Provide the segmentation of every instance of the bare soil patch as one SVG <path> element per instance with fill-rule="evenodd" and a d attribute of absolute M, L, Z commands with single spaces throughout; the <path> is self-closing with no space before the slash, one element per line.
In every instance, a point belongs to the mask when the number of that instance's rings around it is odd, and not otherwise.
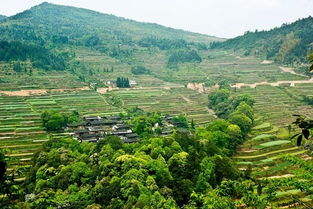
<path fill-rule="evenodd" d="M 59 92 L 72 91 L 76 92 L 79 91 L 90 90 L 90 88 L 88 87 L 83 87 L 79 88 L 75 88 L 59 89 L 50 89 L 52 90 L 44 89 L 35 89 L 27 90 L 9 91 L 0 91 L 0 95 L 9 96 L 20 96 L 24 97 L 36 95 L 43 95 L 48 94 L 49 91 L 54 92 Z"/>
<path fill-rule="evenodd" d="M 202 83 L 188 83 L 187 86 L 187 88 L 197 91 L 200 93 L 204 93 L 205 91 L 204 84 Z"/>
<path fill-rule="evenodd" d="M 260 63 L 262 64 L 272 64 L 274 62 L 270 60 L 265 60 Z"/>

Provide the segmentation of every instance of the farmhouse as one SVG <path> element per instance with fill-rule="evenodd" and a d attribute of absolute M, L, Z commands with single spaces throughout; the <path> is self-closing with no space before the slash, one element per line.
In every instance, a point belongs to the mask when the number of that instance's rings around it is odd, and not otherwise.
<path fill-rule="evenodd" d="M 134 86 L 137 85 L 137 82 L 133 80 L 130 80 L 129 83 L 130 86 Z"/>
<path fill-rule="evenodd" d="M 96 117 L 84 117 L 83 119 L 87 122 L 98 121 L 103 119 L 99 116 L 94 116 Z"/>
<path fill-rule="evenodd" d="M 125 124 L 121 121 L 121 117 L 117 116 L 105 117 L 95 116 L 90 117 L 83 117 L 84 121 L 80 123 L 75 125 L 69 124 L 68 127 L 74 129 L 74 131 L 72 134 L 74 138 L 80 141 L 96 142 L 100 139 L 110 135 L 117 136 L 125 143 L 131 143 L 139 141 L 139 137 L 137 134 L 133 133 L 129 126 Z"/>
<path fill-rule="evenodd" d="M 108 80 L 106 83 L 107 85 L 112 87 L 116 87 L 116 81 L 114 80 Z"/>

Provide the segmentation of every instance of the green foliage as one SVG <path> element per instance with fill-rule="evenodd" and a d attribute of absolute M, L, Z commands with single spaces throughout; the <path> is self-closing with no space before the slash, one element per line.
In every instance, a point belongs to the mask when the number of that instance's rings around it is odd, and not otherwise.
<path fill-rule="evenodd" d="M 313 127 L 313 120 L 309 119 L 306 118 L 306 117 L 299 115 L 293 115 L 297 117 L 295 122 L 294 120 L 293 124 L 295 125 L 299 128 L 301 129 L 301 133 L 298 133 L 291 138 L 293 138 L 297 137 L 297 146 L 300 146 L 302 141 L 311 139 L 311 130 Z"/>
<path fill-rule="evenodd" d="M 211 127 L 211 130 L 217 130 L 223 133 L 216 136 L 212 135 L 209 137 L 213 138 L 214 143 L 220 147 L 227 148 L 231 153 L 235 152 L 236 148 L 239 144 L 243 142 L 244 138 L 250 131 L 253 125 L 254 117 L 254 112 L 253 108 L 254 100 L 248 95 L 240 95 L 231 97 L 228 89 L 228 85 L 225 84 L 221 89 L 215 91 L 208 95 L 209 101 L 208 106 L 214 110 L 218 116 L 228 120 L 226 121 L 219 121 L 213 122 L 207 127 Z"/>
<path fill-rule="evenodd" d="M 176 116 L 172 119 L 175 126 L 181 128 L 189 128 L 189 124 L 187 118 L 183 115 L 179 115 L 177 116 Z"/>
<path fill-rule="evenodd" d="M 313 53 L 312 53 L 308 55 L 308 60 L 311 65 L 310 64 L 309 72 L 312 73 L 313 69 Z"/>
<path fill-rule="evenodd" d="M 174 66 L 179 63 L 194 62 L 201 62 L 202 60 L 197 51 L 193 50 L 179 50 L 174 52 L 169 56 L 168 61 L 168 66 Z"/>
<path fill-rule="evenodd" d="M 287 64 L 292 64 L 295 62 L 304 62 L 307 54 L 310 49 L 310 45 L 313 41 L 311 34 L 313 33 L 313 17 L 307 17 L 290 24 L 283 24 L 280 28 L 275 28 L 269 31 L 265 31 L 247 32 L 242 36 L 241 36 L 222 42 L 213 43 L 210 48 L 221 48 L 238 50 L 239 49 L 243 49 L 247 51 L 244 53 L 254 54 L 269 59 L 274 59 L 275 61 Z"/>
<path fill-rule="evenodd" d="M 120 107 L 122 106 L 122 102 L 121 98 L 117 95 L 113 93 L 109 93 L 107 94 L 106 95 L 107 99 L 106 101 L 113 106 Z"/>
<path fill-rule="evenodd" d="M 150 70 L 146 68 L 143 66 L 135 66 L 137 67 L 132 67 L 131 72 L 133 73 L 131 74 L 137 75 L 150 74 Z"/>
<path fill-rule="evenodd" d="M 64 138 L 52 139 L 45 143 L 41 151 L 35 154 L 33 163 L 25 188 L 26 202 L 22 204 L 35 208 L 63 207 L 70 208 L 123 208 L 140 207 L 157 208 L 176 208 L 193 205 L 193 191 L 200 194 L 215 193 L 214 189 L 220 185 L 223 180 L 228 179 L 236 180 L 240 178 L 240 174 L 230 159 L 217 146 L 221 140 L 228 146 L 229 141 L 241 136 L 239 127 L 222 120 L 214 122 L 204 129 L 196 129 L 194 134 L 187 132 L 177 132 L 171 137 L 148 137 L 153 125 L 162 121 L 159 113 L 143 113 L 139 108 L 131 109 L 126 117 L 133 116 L 129 123 L 138 133 L 146 136 L 137 144 L 123 144 L 119 138 L 110 136 L 100 140 L 97 144 L 87 143 L 80 143 L 76 140 Z M 48 111 L 43 114 L 43 120 L 58 120 L 63 114 L 56 112 Z M 200 199 L 207 208 L 214 208 L 219 202 L 209 202 L 208 198 Z M 177 117 L 182 121 L 188 121 L 183 117 Z M 231 197 L 219 197 L 225 200 Z M 227 202 L 220 205 L 231 204 Z"/>
<path fill-rule="evenodd" d="M 218 116 L 223 118 L 227 118 L 231 115 L 230 114 L 235 112 L 239 113 L 243 113 L 246 115 L 253 121 L 253 108 L 252 108 L 255 102 L 250 95 L 239 95 L 231 97 L 230 95 L 230 91 L 227 89 L 223 88 L 210 93 L 208 96 L 209 101 L 208 106 L 214 110 Z M 227 88 L 227 84 L 225 87 Z"/>
<path fill-rule="evenodd" d="M 6 166 L 5 157 L 3 152 L 1 148 L 0 151 L 0 183 L 2 189 L 3 188 L 2 185 L 4 184 L 5 178 Z M 1 188 L 0 195 L 1 194 L 3 194 L 3 192 Z"/>
<path fill-rule="evenodd" d="M 157 47 L 162 50 L 177 49 L 187 48 L 187 43 L 186 41 L 182 39 L 174 40 L 166 39 L 162 39 L 155 37 L 147 37 L 140 40 L 139 40 L 138 44 L 143 47 Z"/>
<path fill-rule="evenodd" d="M 117 87 L 122 88 L 129 88 L 130 86 L 128 78 L 122 77 L 118 77 L 116 81 L 116 83 Z"/>
<path fill-rule="evenodd" d="M 47 131 L 57 131 L 61 130 L 69 123 L 74 123 L 79 121 L 79 114 L 77 111 L 73 111 L 69 114 L 62 113 L 54 110 L 46 110 L 48 111 L 44 111 L 41 115 L 41 118 L 43 125 Z"/>
<path fill-rule="evenodd" d="M 302 101 L 307 104 L 313 106 L 313 100 L 312 96 L 303 95 L 302 97 Z"/>
<path fill-rule="evenodd" d="M 229 99 L 230 95 L 230 91 L 226 89 L 221 89 L 219 90 L 218 90 L 210 94 L 209 94 L 208 98 L 209 100 L 209 107 L 213 107 L 216 106 L 221 103 L 225 103 Z"/>
<path fill-rule="evenodd" d="M 15 41 L 11 42 L 5 41 L 0 41 L 0 61 L 20 61 L 31 60 L 33 67 L 34 67 L 46 70 L 64 70 L 66 67 L 65 59 L 61 56 L 51 52 L 51 51 L 41 46 L 32 44 L 25 44 L 21 42 Z M 14 65 L 15 72 L 20 72 L 21 68 L 18 64 Z"/>
<path fill-rule="evenodd" d="M 247 135 L 252 127 L 253 123 L 251 119 L 249 117 L 242 113 L 236 113 L 236 112 L 232 114 L 229 119 L 230 122 L 239 126 L 241 130 L 244 135 Z"/>
<path fill-rule="evenodd" d="M 161 125 L 162 121 L 161 118 L 161 114 L 154 112 L 150 113 L 146 113 L 139 110 L 142 110 L 140 109 L 135 112 L 134 113 L 134 109 L 133 109 L 129 111 L 128 115 L 132 117 L 131 118 L 128 122 L 131 127 L 133 131 L 139 135 L 144 136 L 152 135 L 154 133 L 153 128 L 156 124 Z"/>

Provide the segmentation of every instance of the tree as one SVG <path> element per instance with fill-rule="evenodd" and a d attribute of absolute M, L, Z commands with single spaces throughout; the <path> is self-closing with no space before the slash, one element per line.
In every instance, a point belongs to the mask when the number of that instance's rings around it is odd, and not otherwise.
<path fill-rule="evenodd" d="M 176 116 L 172 119 L 175 126 L 181 128 L 188 128 L 189 126 L 189 124 L 187 118 L 183 115 L 180 115 Z"/>
<path fill-rule="evenodd" d="M 223 89 L 219 90 L 218 90 L 208 95 L 210 96 L 208 96 L 209 102 L 209 107 L 213 107 L 219 104 L 220 103 L 225 102 L 229 99 L 230 95 L 230 94 L 229 90 Z"/>
<path fill-rule="evenodd" d="M 229 119 L 230 122 L 239 126 L 244 136 L 248 134 L 251 128 L 253 123 L 251 119 L 245 115 L 241 113 L 235 113 L 231 115 Z"/>
<path fill-rule="evenodd" d="M 202 59 L 197 52 L 198 51 L 192 50 L 179 50 L 174 52 L 169 56 L 168 61 L 168 66 L 170 67 L 179 63 L 194 62 L 202 62 Z"/>
<path fill-rule="evenodd" d="M 247 116 L 247 117 L 251 119 L 252 123 L 254 119 L 254 112 L 252 107 L 245 102 L 241 102 L 239 105 L 240 106 L 237 106 L 234 112 L 234 113 L 243 114 Z"/>
<path fill-rule="evenodd" d="M 297 116 L 296 121 L 293 122 L 297 127 L 301 129 L 301 133 L 298 133 L 291 137 L 292 138 L 298 137 L 297 138 L 297 146 L 300 146 L 303 139 L 309 139 L 311 134 L 310 131 L 313 127 L 313 120 L 308 119 L 303 116 L 294 114 L 296 115 L 293 116 Z"/>
<path fill-rule="evenodd" d="M 226 80 L 222 80 L 218 82 L 219 88 L 222 89 L 226 89 L 230 90 L 231 87 L 230 86 L 228 81 Z"/>
<path fill-rule="evenodd" d="M 130 86 L 128 78 L 122 77 L 118 77 L 116 81 L 116 83 L 117 87 L 122 88 L 129 88 Z"/>
<path fill-rule="evenodd" d="M 146 68 L 143 66 L 135 66 L 137 67 L 132 67 L 131 72 L 135 75 L 150 74 L 150 70 Z"/>
<path fill-rule="evenodd" d="M 47 131 L 58 131 L 63 129 L 67 124 L 68 123 L 74 123 L 79 121 L 79 113 L 76 111 L 74 111 L 69 114 L 58 112 L 54 110 L 46 110 L 41 114 L 41 118 L 43 125 Z"/>
<path fill-rule="evenodd" d="M 18 72 L 22 72 L 22 67 L 20 63 L 21 62 L 15 62 L 13 65 L 13 70 L 18 73 Z"/>
<path fill-rule="evenodd" d="M 1 190 L 4 188 L 3 184 L 4 186 L 5 179 L 6 165 L 4 153 L 3 154 L 2 149 L 0 149 L 0 183 L 1 187 L 0 194 L 3 194 L 4 191 Z"/>
<path fill-rule="evenodd" d="M 309 70 L 312 74 L 313 70 L 313 53 L 312 53 L 308 55 L 308 59 L 311 64 L 310 68 L 309 69 Z"/>

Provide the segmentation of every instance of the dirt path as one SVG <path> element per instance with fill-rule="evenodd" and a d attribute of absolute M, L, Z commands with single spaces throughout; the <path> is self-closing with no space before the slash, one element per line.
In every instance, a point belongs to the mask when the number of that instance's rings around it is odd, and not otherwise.
<path fill-rule="evenodd" d="M 211 108 L 206 107 L 206 109 L 214 118 L 218 118 L 217 117 L 215 113 L 214 110 L 210 109 Z"/>
<path fill-rule="evenodd" d="M 48 94 L 49 91 L 53 92 L 57 92 L 74 91 L 79 91 L 90 90 L 90 88 L 88 87 L 83 87 L 79 88 L 75 88 L 57 89 L 35 89 L 27 90 L 9 91 L 0 91 L 0 95 L 11 96 L 20 96 L 24 97 L 36 95 L 43 95 Z"/>
<path fill-rule="evenodd" d="M 278 67 L 284 72 L 290 73 L 296 75 L 303 76 L 304 77 L 308 77 L 304 75 L 299 73 L 296 73 L 293 68 L 281 66 Z"/>
<path fill-rule="evenodd" d="M 262 64 L 266 64 L 264 65 L 268 64 L 272 64 L 274 62 L 270 60 L 264 60 L 260 63 Z"/>
<path fill-rule="evenodd" d="M 273 86 L 278 86 L 284 84 L 290 84 L 291 87 L 294 87 L 296 83 L 297 84 L 302 84 L 313 83 L 313 78 L 308 79 L 310 80 L 291 80 L 271 82 L 264 81 L 251 84 L 245 83 L 237 83 L 231 86 L 231 87 L 235 88 L 248 87 L 252 88 L 256 88 L 256 86 L 266 85 Z M 281 66 L 278 67 L 284 72 L 289 73 L 300 76 L 304 77 L 308 77 L 307 76 L 299 73 L 296 73 L 293 68 Z M 260 64 L 270 64 L 270 61 L 266 60 L 265 60 Z"/>
<path fill-rule="evenodd" d="M 293 174 L 286 174 L 282 175 L 273 176 L 258 178 L 261 179 L 275 179 L 284 178 L 288 178 L 295 177 L 295 175 Z"/>
<path fill-rule="evenodd" d="M 296 83 L 297 84 L 304 84 L 313 83 L 313 78 L 309 79 L 311 80 L 304 80 L 286 81 L 268 82 L 267 81 L 263 82 L 253 83 L 254 84 L 241 83 L 237 83 L 233 85 L 230 86 L 233 88 L 239 88 L 244 87 L 257 88 L 255 87 L 265 85 L 274 86 L 278 86 L 284 84 L 290 84 L 291 87 L 294 87 Z"/>
<path fill-rule="evenodd" d="M 121 89 L 124 90 L 128 91 L 132 90 L 145 90 L 162 89 L 169 90 L 173 88 L 184 88 L 184 86 L 182 85 L 175 85 L 171 86 L 163 86 L 147 87 L 141 87 L 125 88 Z M 122 88 L 115 88 L 109 87 L 107 88 L 98 88 L 97 91 L 98 93 L 103 94 L 107 93 L 108 92 L 114 90 L 118 90 Z"/>
<path fill-rule="evenodd" d="M 188 98 L 182 95 L 180 95 L 182 99 L 183 99 L 188 103 L 192 103 L 192 101 Z"/>

